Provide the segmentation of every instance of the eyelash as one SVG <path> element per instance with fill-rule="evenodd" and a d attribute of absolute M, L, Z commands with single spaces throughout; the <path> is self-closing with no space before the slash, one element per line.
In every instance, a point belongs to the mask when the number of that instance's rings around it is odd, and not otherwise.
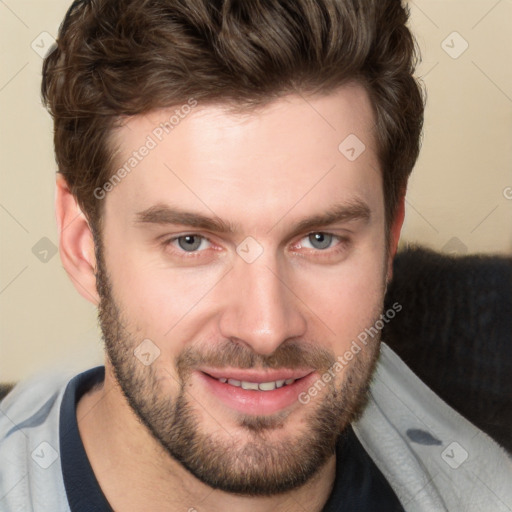
<path fill-rule="evenodd" d="M 326 249 L 305 248 L 309 252 L 313 252 L 320 256 L 322 255 L 326 257 L 333 256 L 346 249 L 350 242 L 350 238 L 328 232 L 320 231 L 314 231 L 316 232 L 311 232 L 302 237 L 294 246 L 297 246 L 303 240 L 314 234 L 321 234 L 333 237 L 333 241 L 338 240 L 337 244 Z M 208 237 L 194 233 L 187 233 L 164 240 L 163 244 L 165 250 L 173 246 L 172 251 L 184 258 L 194 258 L 201 257 L 206 250 L 206 249 L 198 251 L 187 251 L 178 248 L 174 248 L 173 243 L 184 237 L 189 236 L 199 237 L 203 240 L 205 240 L 211 244 L 214 244 Z"/>

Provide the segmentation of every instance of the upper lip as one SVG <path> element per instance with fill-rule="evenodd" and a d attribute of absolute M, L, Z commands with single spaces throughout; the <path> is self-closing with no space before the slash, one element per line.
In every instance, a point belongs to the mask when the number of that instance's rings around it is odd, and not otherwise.
<path fill-rule="evenodd" d="M 294 379 L 296 380 L 304 377 L 310 374 L 315 370 L 311 369 L 304 369 L 300 370 L 294 369 L 288 369 L 268 370 L 264 371 L 251 369 L 247 370 L 230 368 L 221 369 L 213 368 L 201 368 L 200 371 L 214 378 L 218 379 L 222 378 L 233 379 L 240 381 L 259 383 L 271 382 L 281 380 Z"/>

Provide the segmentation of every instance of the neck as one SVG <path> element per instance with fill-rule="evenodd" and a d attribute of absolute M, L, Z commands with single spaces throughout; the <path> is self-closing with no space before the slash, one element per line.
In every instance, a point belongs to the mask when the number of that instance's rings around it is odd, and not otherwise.
<path fill-rule="evenodd" d="M 192 512 L 202 510 L 217 512 L 228 510 L 236 510 L 242 512 L 283 512 L 296 511 L 298 507 L 313 512 L 321 511 L 331 492 L 335 477 L 335 459 L 334 455 L 303 487 L 276 496 L 264 497 L 239 496 L 213 489 L 197 479 L 163 449 L 139 420 L 127 402 L 108 366 L 103 385 L 85 394 L 77 404 L 77 418 L 80 435 L 93 470 L 102 490 L 113 509 L 128 512 L 143 510 L 151 503 L 151 510 L 162 512 L 181 510 Z"/>

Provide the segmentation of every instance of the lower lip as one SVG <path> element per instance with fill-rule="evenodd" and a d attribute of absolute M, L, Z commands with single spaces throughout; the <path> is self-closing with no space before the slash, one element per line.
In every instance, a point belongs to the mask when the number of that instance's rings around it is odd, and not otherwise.
<path fill-rule="evenodd" d="M 298 380 L 293 383 L 271 391 L 266 391 L 246 390 L 241 387 L 237 387 L 220 381 L 202 372 L 195 372 L 210 392 L 231 409 L 235 410 L 242 413 L 256 415 L 270 415 L 282 411 L 287 408 L 298 402 L 298 396 L 310 387 L 315 378 L 316 371 Z"/>

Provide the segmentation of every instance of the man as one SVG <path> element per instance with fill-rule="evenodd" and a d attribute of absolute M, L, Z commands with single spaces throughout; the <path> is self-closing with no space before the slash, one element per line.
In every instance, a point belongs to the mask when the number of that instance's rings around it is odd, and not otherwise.
<path fill-rule="evenodd" d="M 462 450 L 480 433 L 436 397 L 384 345 L 379 364 L 381 327 L 401 311 L 400 303 L 383 313 L 383 300 L 403 220 L 406 183 L 418 153 L 424 104 L 414 77 L 414 40 L 405 25 L 408 15 L 398 0 L 310 0 L 251 2 L 193 0 L 86 0 L 73 3 L 61 27 L 57 47 L 45 60 L 42 90 L 55 124 L 55 148 L 59 167 L 56 202 L 62 264 L 79 292 L 98 307 L 106 351 L 105 365 L 71 379 L 19 386 L 2 404 L 1 442 L 3 510 L 221 511 L 458 510 L 507 510 L 507 454 L 484 435 L 474 449 L 493 456 L 501 472 L 480 461 L 458 474 L 442 460 L 439 450 L 459 428 Z M 452 460 L 462 458 L 454 444 Z"/>

